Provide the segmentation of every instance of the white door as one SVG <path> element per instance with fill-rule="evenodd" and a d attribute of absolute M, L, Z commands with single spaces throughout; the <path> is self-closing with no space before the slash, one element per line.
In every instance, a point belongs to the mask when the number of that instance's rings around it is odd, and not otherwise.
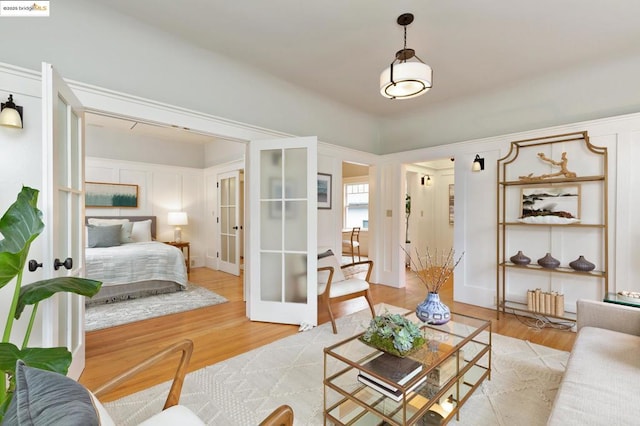
<path fill-rule="evenodd" d="M 83 240 L 84 218 L 84 115 L 80 102 L 50 64 L 42 63 L 42 90 L 44 173 L 42 199 L 46 238 L 44 275 L 48 278 L 59 276 L 83 276 L 84 246 Z M 84 317 L 84 297 L 75 294 L 59 293 L 47 301 L 43 307 L 43 343 L 47 346 L 65 346 L 72 354 L 72 362 L 67 376 L 79 378 L 85 364 Z"/>
<path fill-rule="evenodd" d="M 240 239 L 240 222 L 239 218 L 240 212 L 239 204 L 240 196 L 240 187 L 239 170 L 225 173 L 218 175 L 218 197 L 219 203 L 218 220 L 219 238 L 220 246 L 218 251 L 219 255 L 219 269 L 225 272 L 238 276 L 240 272 L 240 249 L 239 245 Z"/>
<path fill-rule="evenodd" d="M 249 163 L 246 186 L 249 193 L 247 210 L 250 218 L 245 227 L 248 236 L 247 283 L 248 294 L 247 312 L 251 320 L 293 324 L 317 324 L 317 245 L 317 137 L 252 141 L 249 145 Z"/>

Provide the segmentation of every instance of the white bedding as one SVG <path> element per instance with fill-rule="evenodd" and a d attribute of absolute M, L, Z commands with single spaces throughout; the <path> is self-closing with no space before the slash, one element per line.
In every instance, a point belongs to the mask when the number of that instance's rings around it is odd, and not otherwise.
<path fill-rule="evenodd" d="M 119 246 L 102 248 L 86 248 L 86 277 L 102 281 L 104 286 L 125 284 L 153 280 L 173 281 L 186 288 L 187 283 L 187 273 L 183 254 L 180 249 L 160 242 L 140 242 L 123 244 Z"/>

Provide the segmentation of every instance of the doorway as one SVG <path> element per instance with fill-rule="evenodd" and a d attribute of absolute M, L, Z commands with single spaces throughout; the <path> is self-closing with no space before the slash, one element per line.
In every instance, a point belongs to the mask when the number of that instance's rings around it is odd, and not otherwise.
<path fill-rule="evenodd" d="M 445 158 L 434 160 L 406 165 L 406 200 L 407 204 L 405 210 L 405 251 L 411 255 L 412 259 L 406 256 L 405 261 L 407 272 L 415 270 L 418 259 L 425 261 L 427 248 L 432 257 L 450 252 L 453 248 L 454 234 L 455 182 L 453 158 Z"/>
<path fill-rule="evenodd" d="M 369 212 L 370 208 L 369 201 L 369 166 L 348 162 L 342 162 L 342 180 L 341 189 L 343 210 L 341 215 L 342 225 L 342 264 L 368 259 L 369 253 Z"/>

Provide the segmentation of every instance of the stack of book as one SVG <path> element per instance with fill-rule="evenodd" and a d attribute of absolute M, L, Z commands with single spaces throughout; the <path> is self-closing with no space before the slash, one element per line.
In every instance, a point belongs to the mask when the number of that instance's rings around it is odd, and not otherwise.
<path fill-rule="evenodd" d="M 554 291 L 548 292 L 542 292 L 540 288 L 527 291 L 527 309 L 534 312 L 551 315 L 560 316 L 564 316 L 564 295 Z"/>
<path fill-rule="evenodd" d="M 387 353 L 383 353 L 362 365 L 357 378 L 360 382 L 391 398 L 395 401 L 400 401 L 403 397 L 403 392 L 398 386 L 403 386 L 422 371 L 423 367 L 421 363 L 409 358 L 401 358 Z M 416 382 L 407 392 L 412 391 L 426 380 L 426 376 Z M 386 381 L 380 379 L 379 377 L 383 377 Z"/>

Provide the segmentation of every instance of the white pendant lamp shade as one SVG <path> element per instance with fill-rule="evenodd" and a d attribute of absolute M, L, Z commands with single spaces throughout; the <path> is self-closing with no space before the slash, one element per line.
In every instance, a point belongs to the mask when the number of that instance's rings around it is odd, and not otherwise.
<path fill-rule="evenodd" d="M 403 49 L 397 51 L 393 62 L 380 74 L 380 92 L 384 97 L 392 99 L 409 99 L 422 95 L 432 88 L 433 80 L 433 72 L 431 67 L 423 62 L 416 54 L 415 50 L 407 47 L 407 31 L 406 27 L 413 22 L 414 16 L 410 13 L 406 13 L 399 16 L 397 20 L 398 24 L 404 27 L 404 44 Z"/>
<path fill-rule="evenodd" d="M 380 76 L 380 91 L 383 96 L 392 99 L 407 99 L 419 96 L 429 90 L 432 86 L 432 70 L 430 66 L 421 62 L 404 62 L 393 64 L 382 72 Z"/>

